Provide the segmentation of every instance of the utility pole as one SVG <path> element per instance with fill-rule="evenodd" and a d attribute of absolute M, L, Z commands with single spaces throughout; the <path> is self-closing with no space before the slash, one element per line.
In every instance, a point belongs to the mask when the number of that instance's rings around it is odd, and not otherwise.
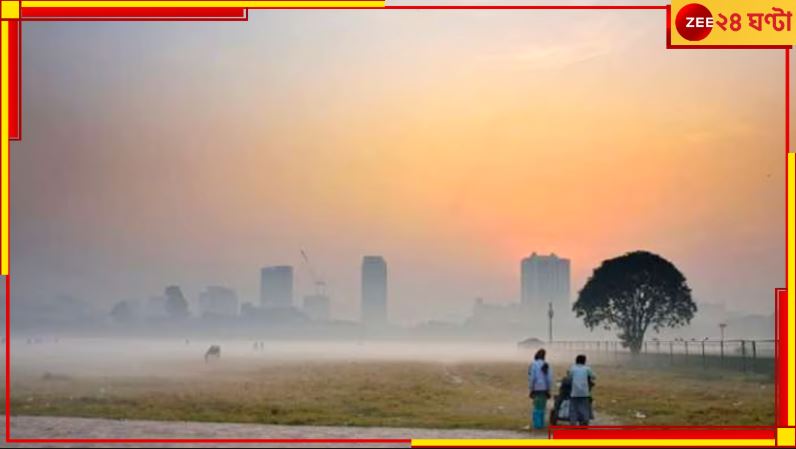
<path fill-rule="evenodd" d="M 553 320 L 554 314 L 552 302 L 549 302 L 548 305 L 549 305 L 548 314 L 549 321 L 548 326 L 548 342 L 551 343 L 553 342 Z"/>

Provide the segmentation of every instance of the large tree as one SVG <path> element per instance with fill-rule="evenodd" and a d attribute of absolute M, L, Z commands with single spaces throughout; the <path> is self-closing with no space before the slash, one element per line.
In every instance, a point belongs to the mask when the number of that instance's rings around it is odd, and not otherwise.
<path fill-rule="evenodd" d="M 601 326 L 609 330 L 614 329 L 619 331 L 618 338 L 634 353 L 640 352 L 646 331 L 651 328 L 656 332 L 665 327 L 678 327 L 689 323 L 698 309 L 692 298 L 690 289 L 683 274 L 669 261 L 655 254 L 644 251 L 636 251 L 603 262 L 594 272 L 581 291 L 573 309 L 577 316 L 583 318 L 585 325 L 591 329 Z"/>

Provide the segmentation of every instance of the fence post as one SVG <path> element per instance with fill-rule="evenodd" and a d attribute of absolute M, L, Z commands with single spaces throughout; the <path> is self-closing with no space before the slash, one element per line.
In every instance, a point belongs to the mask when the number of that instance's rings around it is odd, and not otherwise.
<path fill-rule="evenodd" d="M 673 343 L 672 341 L 671 341 L 669 342 L 670 350 L 670 364 L 673 365 L 674 363 Z"/>
<path fill-rule="evenodd" d="M 747 370 L 746 349 L 746 341 L 742 339 L 741 344 L 742 364 L 742 369 L 745 373 Z"/>
<path fill-rule="evenodd" d="M 723 368 L 724 364 L 724 340 L 720 340 L 720 359 L 721 365 Z"/>
<path fill-rule="evenodd" d="M 701 351 L 702 359 L 703 369 L 706 369 L 707 367 L 705 349 L 705 342 L 706 341 L 702 340 L 701 345 Z"/>
<path fill-rule="evenodd" d="M 757 356 L 756 345 L 756 341 L 754 340 L 752 340 L 752 351 L 753 367 L 756 367 L 756 360 Z"/>

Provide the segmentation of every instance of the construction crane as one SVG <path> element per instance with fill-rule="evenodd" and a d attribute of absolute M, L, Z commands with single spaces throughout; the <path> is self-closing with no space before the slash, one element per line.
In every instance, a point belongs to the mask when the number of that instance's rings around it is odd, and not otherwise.
<path fill-rule="evenodd" d="M 326 282 L 322 280 L 314 269 L 306 253 L 303 249 L 300 249 L 300 253 L 302 257 L 304 263 L 312 279 L 315 289 L 315 295 L 326 295 Z"/>

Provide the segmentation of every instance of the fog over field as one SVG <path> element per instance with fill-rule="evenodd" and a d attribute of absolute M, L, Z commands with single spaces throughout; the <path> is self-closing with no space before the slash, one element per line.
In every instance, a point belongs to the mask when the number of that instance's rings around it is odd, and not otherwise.
<path fill-rule="evenodd" d="M 527 424 L 528 404 L 526 371 L 534 348 L 519 349 L 513 344 L 410 343 L 404 342 L 264 342 L 262 349 L 247 340 L 105 339 L 54 338 L 12 340 L 11 400 L 13 415 L 62 416 L 132 420 L 181 421 L 332 426 L 522 430 Z M 773 382 L 769 374 L 728 369 L 704 370 L 699 361 L 687 368 L 679 355 L 678 366 L 633 364 L 615 355 L 586 350 L 599 381 L 594 391 L 598 424 L 688 425 L 696 415 L 703 424 L 764 425 L 773 420 Z M 562 378 L 575 353 L 553 349 L 548 358 L 556 380 Z M 204 361 L 204 353 L 212 344 L 221 346 L 221 358 Z M 680 398 L 674 408 L 672 397 Z M 659 386 L 650 391 L 650 382 Z"/>
<path fill-rule="evenodd" d="M 331 343 L 319 341 L 293 342 L 264 342 L 263 350 L 255 350 L 253 341 L 233 340 L 192 340 L 188 341 L 169 339 L 59 339 L 43 338 L 37 341 L 23 339 L 11 340 L 12 367 L 16 370 L 30 370 L 68 375 L 95 375 L 100 368 L 102 375 L 171 375 L 200 374 L 203 370 L 265 365 L 269 363 L 343 361 L 413 361 L 428 362 L 517 361 L 529 360 L 529 353 L 509 344 L 410 343 L 394 342 L 349 342 Z M 210 345 L 220 345 L 222 352 L 221 360 L 205 363 L 203 356 Z"/>

